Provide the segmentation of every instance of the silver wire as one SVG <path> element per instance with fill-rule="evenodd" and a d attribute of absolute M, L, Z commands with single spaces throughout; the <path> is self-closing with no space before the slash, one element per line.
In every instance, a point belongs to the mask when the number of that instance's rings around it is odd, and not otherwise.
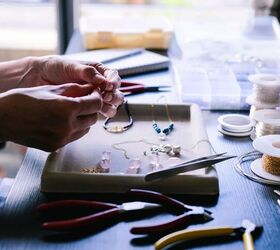
<path fill-rule="evenodd" d="M 276 185 L 280 186 L 280 182 L 278 181 L 274 181 L 261 178 L 251 173 L 251 171 L 249 172 L 248 170 L 246 171 L 244 166 L 249 164 L 244 164 L 247 162 L 252 161 L 256 159 L 261 157 L 262 155 L 260 152 L 256 151 L 253 151 L 245 153 L 238 157 L 238 161 L 237 162 L 234 166 L 235 170 L 241 175 L 251 180 L 262 184 L 271 185 Z"/>

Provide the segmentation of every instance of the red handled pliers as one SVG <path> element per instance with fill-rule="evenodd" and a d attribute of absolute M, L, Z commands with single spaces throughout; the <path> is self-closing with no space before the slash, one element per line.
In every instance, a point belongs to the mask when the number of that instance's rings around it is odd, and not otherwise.
<path fill-rule="evenodd" d="M 120 86 L 119 89 L 122 92 L 126 94 L 136 94 L 146 92 L 155 92 L 166 91 L 170 91 L 170 86 L 166 85 L 148 86 L 144 84 L 140 83 L 129 82 L 127 81 L 122 81 Z"/>
<path fill-rule="evenodd" d="M 71 219 L 61 220 L 44 222 L 42 225 L 44 229 L 54 231 L 66 231 L 81 230 L 89 226 L 97 225 L 101 222 L 105 222 L 114 218 L 118 218 L 122 214 L 131 211 L 138 211 L 140 212 L 146 209 L 152 209 L 160 207 L 166 208 L 170 212 L 177 215 L 174 219 L 161 224 L 139 227 L 135 227 L 131 228 L 131 233 L 136 234 L 148 234 L 161 233 L 175 229 L 180 227 L 184 227 L 190 224 L 199 222 L 203 223 L 212 219 L 211 212 L 201 207 L 187 205 L 177 200 L 157 192 L 137 189 L 131 189 L 128 193 L 129 197 L 131 197 L 133 201 L 127 202 L 120 205 L 96 201 L 78 200 L 63 200 L 44 203 L 38 206 L 39 212 L 43 213 L 52 211 L 54 212 L 59 209 L 63 209 L 66 210 L 70 208 L 90 208 L 93 212 L 89 215 Z"/>

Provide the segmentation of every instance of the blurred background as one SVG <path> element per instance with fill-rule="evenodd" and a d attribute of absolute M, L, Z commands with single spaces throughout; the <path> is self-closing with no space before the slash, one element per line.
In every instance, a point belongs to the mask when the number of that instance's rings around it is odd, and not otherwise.
<path fill-rule="evenodd" d="M 1 0 L 0 5 L 0 61 L 8 60 L 18 58 L 29 55 L 41 55 L 54 54 L 58 52 L 59 45 L 58 22 L 59 18 L 58 5 L 65 1 L 45 0 L 25 0 L 9 1 Z M 101 16 L 121 16 L 125 14 L 128 18 L 131 16 L 162 15 L 167 16 L 172 22 L 176 21 L 175 18 L 178 14 L 191 17 L 196 14 L 200 19 L 205 15 L 215 15 L 215 12 L 223 12 L 228 14 L 230 11 L 234 16 L 237 11 L 244 18 L 251 11 L 256 8 L 263 12 L 268 11 L 273 4 L 273 0 L 213 0 L 209 1 L 197 0 L 103 0 L 82 0 L 78 1 L 74 1 L 74 10 L 75 14 L 74 27 L 78 26 L 78 19 L 82 16 L 88 15 Z M 241 22 L 239 21 L 236 16 L 236 22 Z"/>
<path fill-rule="evenodd" d="M 74 30 L 78 28 L 79 24 L 79 19 L 84 16 L 105 17 L 113 17 L 124 16 L 129 20 L 130 17 L 160 16 L 166 16 L 174 26 L 178 40 L 188 39 L 190 31 L 189 27 L 190 23 L 199 23 L 203 20 L 214 20 L 221 22 L 226 19 L 230 22 L 232 28 L 239 27 L 246 24 L 251 17 L 255 15 L 273 15 L 278 16 L 279 4 L 279 0 L 213 0 L 209 1 L 201 0 L 79 0 L 70 1 L 56 0 L 10 0 L 8 1 L 0 1 L 0 62 L 20 58 L 26 56 L 37 56 L 53 54 L 60 54 L 64 53 L 70 38 Z M 8 142 L 4 148 L 0 150 L 0 177 L 14 177 L 20 165 L 26 150 L 24 147 Z M 201 26 L 204 30 L 200 30 L 200 33 L 207 33 L 207 27 Z"/>

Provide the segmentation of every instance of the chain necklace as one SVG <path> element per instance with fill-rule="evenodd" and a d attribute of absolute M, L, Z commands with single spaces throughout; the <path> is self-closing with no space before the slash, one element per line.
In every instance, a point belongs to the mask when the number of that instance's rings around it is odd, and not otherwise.
<path fill-rule="evenodd" d="M 152 113 L 152 126 L 154 130 L 155 130 L 158 135 L 159 133 L 159 139 L 163 141 L 165 140 L 167 135 L 168 135 L 173 131 L 174 127 L 174 123 L 171 118 L 167 103 L 165 103 L 165 107 L 166 113 L 169 123 L 168 127 L 161 129 L 158 125 L 155 118 L 155 113 L 154 108 L 155 110 L 154 104 L 151 105 Z"/>

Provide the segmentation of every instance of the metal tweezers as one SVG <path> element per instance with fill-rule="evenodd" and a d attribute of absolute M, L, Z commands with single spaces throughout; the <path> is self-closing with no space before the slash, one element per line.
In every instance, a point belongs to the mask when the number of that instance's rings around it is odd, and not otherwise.
<path fill-rule="evenodd" d="M 225 156 L 226 152 L 224 153 L 223 153 L 207 156 L 202 157 L 193 159 L 193 160 L 183 162 L 179 164 L 172 166 L 168 167 L 168 168 L 155 171 L 146 174 L 144 178 L 146 182 L 152 181 L 155 180 L 168 178 L 178 174 L 181 173 L 195 170 L 208 167 L 217 163 L 236 157 L 237 156 Z"/>

